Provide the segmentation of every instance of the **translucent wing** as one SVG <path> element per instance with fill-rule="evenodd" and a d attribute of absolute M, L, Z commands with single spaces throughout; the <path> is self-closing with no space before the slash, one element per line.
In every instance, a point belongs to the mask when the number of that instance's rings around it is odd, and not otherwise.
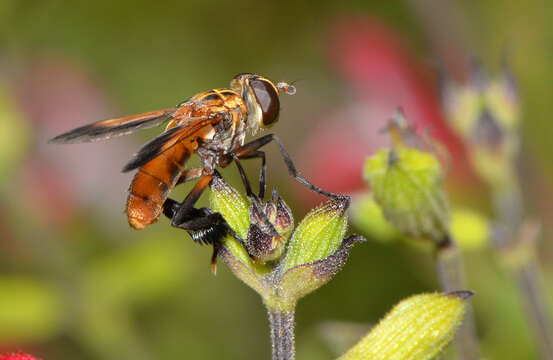
<path fill-rule="evenodd" d="M 186 123 L 170 128 L 144 145 L 123 168 L 122 172 L 127 172 L 139 168 L 166 151 L 170 149 L 180 142 L 185 142 L 184 146 L 188 148 L 188 150 L 191 154 L 195 152 L 195 144 L 194 140 L 207 136 L 214 130 L 211 126 L 219 122 L 222 117 L 199 117 L 201 118 L 188 119 Z"/>
<path fill-rule="evenodd" d="M 138 114 L 125 117 L 101 121 L 83 126 L 57 136 L 49 141 L 51 143 L 68 143 L 91 142 L 129 134 L 137 130 L 154 127 L 160 125 L 172 117 L 176 110 L 175 108 L 171 108 Z"/>

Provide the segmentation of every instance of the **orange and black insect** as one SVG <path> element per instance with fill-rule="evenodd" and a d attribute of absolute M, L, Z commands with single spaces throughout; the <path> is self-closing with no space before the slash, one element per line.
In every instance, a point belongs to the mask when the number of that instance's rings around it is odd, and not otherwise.
<path fill-rule="evenodd" d="M 282 92 L 293 95 L 296 88 L 284 82 L 275 83 L 259 75 L 244 73 L 233 78 L 229 89 L 215 89 L 197 94 L 177 107 L 93 123 L 70 131 L 49 140 L 55 143 L 71 143 L 95 141 L 128 134 L 140 129 L 156 126 L 169 122 L 164 132 L 143 146 L 123 168 L 123 173 L 138 169 L 130 186 L 126 209 L 129 224 L 138 231 L 157 221 L 162 212 L 171 219 L 172 225 L 189 231 L 196 241 L 213 243 L 229 230 L 221 216 L 205 208 L 199 209 L 194 208 L 195 203 L 216 173 L 216 167 L 226 167 L 235 160 L 250 196 L 251 189 L 238 159 L 261 158 L 262 164 L 259 197 L 263 198 L 265 187 L 265 153 L 258 149 L 273 140 L 277 143 L 291 175 L 310 188 L 326 196 L 337 196 L 320 189 L 299 176 L 290 158 L 279 139 L 273 134 L 266 135 L 244 145 L 247 130 L 254 134 L 260 129 L 268 128 L 278 121 L 280 107 L 279 96 Z M 201 179 L 181 203 L 168 198 L 169 193 L 177 184 L 197 178 Z M 199 155 L 201 167 L 186 169 L 186 163 L 193 154 Z"/>

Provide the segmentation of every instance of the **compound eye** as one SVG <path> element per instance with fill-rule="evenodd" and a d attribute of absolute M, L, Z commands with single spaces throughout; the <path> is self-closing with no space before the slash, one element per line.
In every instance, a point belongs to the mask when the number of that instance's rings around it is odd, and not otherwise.
<path fill-rule="evenodd" d="M 262 111 L 262 126 L 267 127 L 273 124 L 278 120 L 279 110 L 280 110 L 279 97 L 278 93 L 275 87 L 270 81 L 263 79 L 255 79 L 250 81 L 250 85 L 254 93 L 256 100 Z"/>

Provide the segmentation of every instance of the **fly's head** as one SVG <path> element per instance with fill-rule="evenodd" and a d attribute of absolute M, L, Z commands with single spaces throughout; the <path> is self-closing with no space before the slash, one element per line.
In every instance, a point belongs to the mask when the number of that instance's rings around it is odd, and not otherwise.
<path fill-rule="evenodd" d="M 283 92 L 290 95 L 295 94 L 295 88 L 293 85 L 283 82 L 276 83 L 262 76 L 248 73 L 235 75 L 231 82 L 231 89 L 239 93 L 246 103 L 248 114 L 248 127 L 254 134 L 259 129 L 269 128 L 278 121 L 280 106 L 279 95 Z"/>

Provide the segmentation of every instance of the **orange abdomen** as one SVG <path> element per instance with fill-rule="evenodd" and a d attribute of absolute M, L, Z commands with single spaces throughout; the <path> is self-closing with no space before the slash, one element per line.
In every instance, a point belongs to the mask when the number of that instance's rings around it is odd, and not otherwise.
<path fill-rule="evenodd" d="M 135 229 L 140 230 L 151 224 L 156 222 L 161 214 L 162 207 L 168 196 L 170 191 L 175 185 L 184 170 L 184 166 L 191 154 L 183 142 L 179 142 L 140 168 L 134 177 L 129 189 L 129 193 L 127 201 L 126 210 L 130 226 Z"/>

